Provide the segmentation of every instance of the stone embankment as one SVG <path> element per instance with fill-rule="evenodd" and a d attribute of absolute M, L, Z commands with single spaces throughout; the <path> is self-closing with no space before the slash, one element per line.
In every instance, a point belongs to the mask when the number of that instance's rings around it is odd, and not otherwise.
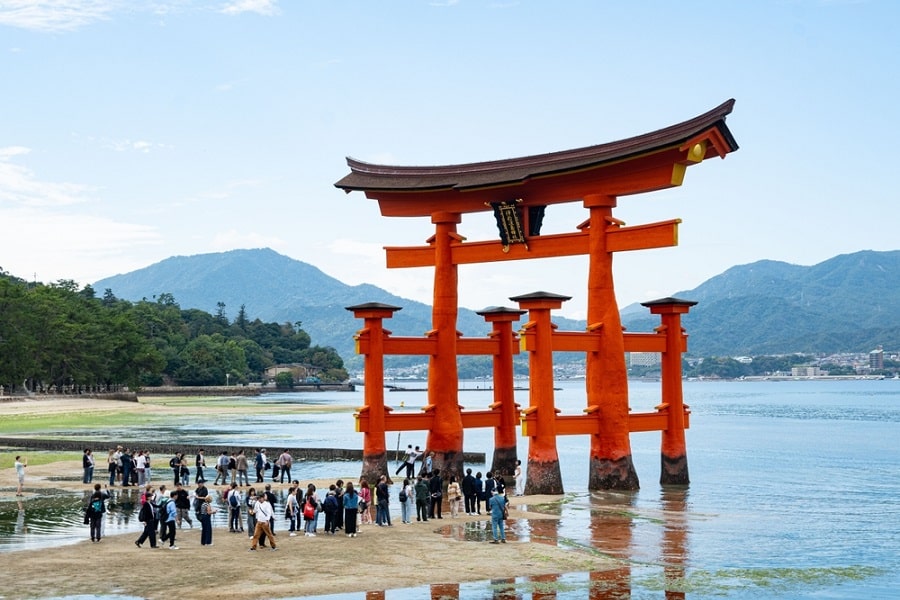
<path fill-rule="evenodd" d="M 25 449 L 55 451 L 82 451 L 87 448 L 92 449 L 98 458 L 105 458 L 106 450 L 120 446 L 137 450 L 148 450 L 153 458 L 152 468 L 156 471 L 169 471 L 168 458 L 179 452 L 184 453 L 188 460 L 188 467 L 193 469 L 195 456 L 200 449 L 204 449 L 208 468 L 214 466 L 216 457 L 224 451 L 229 453 L 243 450 L 252 460 L 257 448 L 239 446 L 183 444 L 157 443 L 131 439 L 111 438 L 86 440 L 9 437 L 0 437 L 0 446 Z M 286 448 L 296 461 L 324 462 L 343 461 L 362 461 L 362 449 L 316 448 L 296 448 Z M 485 464 L 485 453 L 463 452 L 463 462 L 474 464 Z M 267 448 L 270 461 L 275 459 L 285 448 L 279 446 Z"/>

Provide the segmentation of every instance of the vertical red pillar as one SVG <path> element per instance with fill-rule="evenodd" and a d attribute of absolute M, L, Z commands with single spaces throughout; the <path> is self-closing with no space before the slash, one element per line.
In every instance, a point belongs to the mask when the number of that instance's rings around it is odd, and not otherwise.
<path fill-rule="evenodd" d="M 494 430 L 494 450 L 491 471 L 495 474 L 510 475 L 514 472 L 517 455 L 516 427 L 518 423 L 518 406 L 515 402 L 514 394 L 513 347 L 516 340 L 511 324 L 518 320 L 525 311 L 501 307 L 493 307 L 476 313 L 484 317 L 486 321 L 492 323 L 492 336 L 499 341 L 499 351 L 493 358 L 493 395 L 494 403 L 501 410 L 501 424 Z"/>
<path fill-rule="evenodd" d="M 571 297 L 541 292 L 509 298 L 529 312 L 529 320 L 522 334 L 523 345 L 529 353 L 529 404 L 523 423 L 523 434 L 530 437 L 525 487 L 525 494 L 564 494 L 556 440 L 556 413 L 553 384 L 552 336 L 553 326 L 550 311 L 561 307 Z"/>
<path fill-rule="evenodd" d="M 364 407 L 357 416 L 358 424 L 361 417 L 368 421 L 363 440 L 363 463 L 361 477 L 371 482 L 377 481 L 380 475 L 389 473 L 387 462 L 387 452 L 385 434 L 385 419 L 386 409 L 384 401 L 384 336 L 383 319 L 392 317 L 399 307 L 378 303 L 366 303 L 345 308 L 354 313 L 355 317 L 364 319 L 364 328 L 357 333 L 357 340 L 368 339 L 368 351 L 364 356 Z"/>
<path fill-rule="evenodd" d="M 587 406 L 599 406 L 600 419 L 597 432 L 591 436 L 589 490 L 613 489 L 630 490 L 639 489 L 639 480 L 633 464 L 629 436 L 627 367 L 625 361 L 624 338 L 613 284 L 612 253 L 607 248 L 607 230 L 615 221 L 612 216 L 612 208 L 616 206 L 616 197 L 601 195 L 589 195 L 584 198 L 584 206 L 590 210 L 589 229 L 589 259 L 587 321 L 589 327 L 598 326 L 601 337 L 600 351 L 586 353 L 586 384 Z"/>
<path fill-rule="evenodd" d="M 460 214 L 440 212 L 431 215 L 436 230 L 433 240 L 435 259 L 432 318 L 434 332 L 437 337 L 437 351 L 429 360 L 428 389 L 428 403 L 435 406 L 435 416 L 433 428 L 428 432 L 426 450 L 435 452 L 434 467 L 440 469 L 446 482 L 451 474 L 461 481 L 463 465 L 463 430 L 461 413 L 458 401 L 458 386 L 457 349 L 458 277 L 457 268 L 452 259 L 452 246 L 460 241 L 455 227 L 461 220 Z"/>
<path fill-rule="evenodd" d="M 662 354 L 661 369 L 662 391 L 662 403 L 667 406 L 668 421 L 666 429 L 662 432 L 661 451 L 661 467 L 660 484 L 665 485 L 689 485 L 689 480 L 685 432 L 685 411 L 683 399 L 682 374 L 682 355 L 686 350 L 686 337 L 681 326 L 681 315 L 686 314 L 697 302 L 670 298 L 643 303 L 642 305 L 649 308 L 652 314 L 659 314 L 666 339 L 666 349 Z"/>

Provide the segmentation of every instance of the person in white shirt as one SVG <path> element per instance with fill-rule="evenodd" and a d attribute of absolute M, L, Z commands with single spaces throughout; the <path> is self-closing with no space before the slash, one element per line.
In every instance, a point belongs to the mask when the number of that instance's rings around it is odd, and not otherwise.
<path fill-rule="evenodd" d="M 256 551 L 260 537 L 265 534 L 270 543 L 273 551 L 276 550 L 276 543 L 274 534 L 272 532 L 269 524 L 274 515 L 273 508 L 267 499 L 265 493 L 260 493 L 257 497 L 257 501 L 254 508 L 256 519 L 256 525 L 251 544 L 250 551 Z"/>

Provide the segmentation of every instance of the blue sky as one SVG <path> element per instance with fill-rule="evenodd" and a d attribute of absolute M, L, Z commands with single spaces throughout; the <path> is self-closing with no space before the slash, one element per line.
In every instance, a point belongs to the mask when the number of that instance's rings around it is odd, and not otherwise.
<path fill-rule="evenodd" d="M 619 254 L 613 259 L 620 306 L 688 290 L 732 266 L 767 259 L 809 265 L 855 250 L 897 250 L 900 209 L 895 186 L 900 128 L 900 3 L 889 1 L 794 0 L 741 2 L 471 1 L 318 2 L 262 0 L 0 0 L 0 268 L 22 278 L 48 282 L 66 278 L 84 284 L 147 266 L 171 256 L 268 246 L 350 284 L 371 283 L 404 297 L 431 303 L 431 270 L 386 270 L 382 246 L 421 245 L 434 231 L 428 220 L 381 218 L 375 201 L 333 187 L 348 171 L 344 157 L 400 165 L 452 164 L 530 155 L 609 142 L 681 122 L 735 97 L 728 123 L 741 148 L 730 156 L 691 167 L 681 188 L 621 199 L 614 215 L 631 225 L 681 217 L 679 247 Z M 565 258 L 460 268 L 460 303 L 472 309 L 509 304 L 508 297 L 540 290 L 573 296 L 560 314 L 584 317 L 587 259 Z M 579 203 L 548 209 L 543 232 L 572 231 L 587 215 Z M 466 216 L 458 231 L 470 240 L 497 239 L 491 216 Z"/>

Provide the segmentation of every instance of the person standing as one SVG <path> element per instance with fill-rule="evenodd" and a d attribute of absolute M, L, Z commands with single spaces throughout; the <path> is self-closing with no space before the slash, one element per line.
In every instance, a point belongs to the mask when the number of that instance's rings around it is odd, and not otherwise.
<path fill-rule="evenodd" d="M 182 454 L 176 452 L 172 458 L 170 458 L 169 465 L 173 472 L 173 486 L 177 486 L 182 482 L 180 470 L 181 470 Z"/>
<path fill-rule="evenodd" d="M 298 498 L 298 491 L 295 487 L 291 486 L 288 491 L 288 494 L 285 500 L 285 505 L 284 509 L 285 515 L 285 519 L 289 521 L 289 537 L 295 537 L 297 529 L 300 506 Z"/>
<path fill-rule="evenodd" d="M 212 516 L 217 510 L 212 505 L 210 496 L 205 497 L 200 499 L 201 503 L 201 507 L 199 513 L 199 518 L 201 526 L 201 546 L 207 546 L 212 545 L 212 524 L 211 522 Z"/>
<path fill-rule="evenodd" d="M 15 458 L 14 466 L 17 478 L 17 487 L 16 496 L 23 496 L 23 489 L 25 477 L 25 469 L 27 466 L 27 459 L 17 455 Z"/>
<path fill-rule="evenodd" d="M 423 467 L 425 476 L 431 476 L 433 471 L 433 465 L 434 451 L 430 451 L 425 457 Z"/>
<path fill-rule="evenodd" d="M 159 487 L 153 497 L 153 502 L 156 508 L 156 524 L 159 529 L 159 537 L 161 538 L 165 532 L 165 518 L 167 515 L 167 505 L 171 500 L 169 493 L 164 484 Z M 155 545 L 155 538 L 153 542 Z"/>
<path fill-rule="evenodd" d="M 348 537 L 356 537 L 357 533 L 357 514 L 360 496 L 354 488 L 352 482 L 348 482 L 344 492 L 342 501 L 344 513 L 344 531 Z"/>
<path fill-rule="evenodd" d="M 451 475 L 448 486 L 447 492 L 451 513 L 451 518 L 457 518 L 459 511 L 459 506 L 462 498 L 462 494 L 460 486 L 455 476 Z"/>
<path fill-rule="evenodd" d="M 507 513 L 506 502 L 506 498 L 494 490 L 489 501 L 489 506 L 491 517 L 492 535 L 493 539 L 490 543 L 494 544 L 501 543 L 506 543 L 504 523 Z"/>
<path fill-rule="evenodd" d="M 376 524 L 380 526 L 392 526 L 390 517 L 389 502 L 389 489 L 386 475 L 381 475 L 375 491 L 376 499 Z"/>
<path fill-rule="evenodd" d="M 205 483 L 205 479 L 204 468 L 206 467 L 205 462 L 205 450 L 201 448 L 198 452 L 195 458 L 195 484 Z"/>
<path fill-rule="evenodd" d="M 83 483 L 88 484 L 92 482 L 93 474 L 95 463 L 93 454 L 91 449 L 85 449 L 83 455 Z"/>
<path fill-rule="evenodd" d="M 245 505 L 247 509 L 247 529 L 248 537 L 252 537 L 255 531 L 256 522 L 255 511 L 255 507 L 257 496 L 255 488 L 251 487 L 248 491 L 245 501 Z"/>
<path fill-rule="evenodd" d="M 370 510 L 372 499 L 371 489 L 368 482 L 364 479 L 361 479 L 360 488 L 358 493 L 359 499 L 358 506 L 359 520 L 359 524 L 368 524 L 372 522 Z"/>
<path fill-rule="evenodd" d="M 477 494 L 476 485 L 476 480 L 472 473 L 472 468 L 466 469 L 466 474 L 463 478 L 461 486 L 464 499 L 464 507 L 466 515 L 472 515 L 476 513 Z"/>
<path fill-rule="evenodd" d="M 427 522 L 430 503 L 430 490 L 428 484 L 422 476 L 418 476 L 415 488 L 415 497 L 417 516 L 417 521 Z"/>
<path fill-rule="evenodd" d="M 213 485 L 218 485 L 221 479 L 222 485 L 227 484 L 227 480 L 229 457 L 226 451 L 222 451 L 217 460 L 216 467 L 216 476 Z"/>
<path fill-rule="evenodd" d="M 264 480 L 264 474 L 266 459 L 265 449 L 258 449 L 255 458 L 256 483 L 262 483 Z"/>
<path fill-rule="evenodd" d="M 476 508 L 477 515 L 481 515 L 481 505 L 483 501 L 487 506 L 487 499 L 486 497 L 484 483 L 481 472 L 480 471 L 475 474 Z"/>
<path fill-rule="evenodd" d="M 337 498 L 337 485 L 331 484 L 323 502 L 323 511 L 325 515 L 324 530 L 326 534 L 334 535 L 336 530 L 336 516 L 339 511 L 339 502 Z"/>
<path fill-rule="evenodd" d="M 109 449 L 107 460 L 109 478 L 108 485 L 113 486 L 115 485 L 118 468 L 119 459 L 115 449 Z"/>
<path fill-rule="evenodd" d="M 120 456 L 122 479 L 122 487 L 131 486 L 131 478 L 134 462 L 130 449 L 126 448 L 122 452 Z"/>
<path fill-rule="evenodd" d="M 185 490 L 180 482 L 176 484 L 176 488 L 172 493 L 174 496 L 174 500 L 169 499 L 175 510 L 176 516 L 176 524 L 180 529 L 186 520 L 190 527 L 193 528 L 193 522 L 190 516 L 191 508 L 190 494 Z M 165 541 L 165 537 L 161 538 Z"/>
<path fill-rule="evenodd" d="M 433 518 L 442 519 L 443 484 L 439 469 L 434 469 L 433 474 L 429 482 L 429 488 L 431 497 L 430 516 Z"/>
<path fill-rule="evenodd" d="M 170 500 L 166 505 L 165 526 L 164 533 L 161 537 L 161 542 L 169 541 L 169 550 L 179 550 L 175 543 L 176 539 L 176 523 L 177 513 L 176 502 L 177 492 L 173 490 L 170 494 Z"/>
<path fill-rule="evenodd" d="M 88 501 L 88 505 L 86 509 L 86 517 L 89 523 L 91 539 L 94 542 L 100 542 L 102 534 L 102 522 L 103 516 L 106 512 L 106 499 L 109 498 L 109 493 L 101 490 L 100 484 L 94 484 L 94 490 Z"/>
<path fill-rule="evenodd" d="M 230 489 L 227 494 L 226 500 L 229 511 L 229 531 L 236 533 L 243 532 L 243 522 L 241 518 L 241 506 L 243 502 L 242 494 L 237 488 L 236 484 L 232 483 Z"/>
<path fill-rule="evenodd" d="M 279 467 L 279 483 L 284 483 L 286 477 L 289 484 L 291 481 L 291 470 L 293 459 L 287 448 L 283 452 L 278 458 L 276 463 Z"/>
<path fill-rule="evenodd" d="M 248 472 L 248 459 L 243 449 L 239 451 L 236 457 L 237 475 L 237 482 L 239 486 L 248 485 L 249 487 Z"/>
<path fill-rule="evenodd" d="M 146 458 L 143 450 L 139 450 L 134 460 L 136 470 L 138 479 L 137 483 L 139 487 L 144 488 L 146 485 L 146 477 L 145 473 L 146 463 Z"/>
<path fill-rule="evenodd" d="M 524 496 L 524 478 L 523 471 L 521 465 L 521 460 L 516 460 L 516 464 L 514 472 L 515 486 L 515 496 Z"/>
<path fill-rule="evenodd" d="M 265 494 L 262 493 L 257 496 L 257 501 L 254 508 L 256 517 L 256 524 L 254 534 L 251 543 L 250 551 L 256 551 L 261 536 L 265 535 L 269 541 L 273 551 L 276 550 L 275 536 L 270 527 L 270 520 L 274 518 L 274 511 Z"/>
<path fill-rule="evenodd" d="M 414 491 L 409 478 L 405 478 L 403 482 L 398 497 L 401 510 L 401 522 L 405 524 L 411 523 L 411 516 L 413 509 L 414 495 Z"/>
<path fill-rule="evenodd" d="M 159 518 L 159 510 L 157 505 L 152 498 L 142 504 L 138 518 L 144 527 L 143 531 L 139 538 L 134 542 L 137 547 L 141 548 L 144 541 L 149 538 L 151 548 L 157 548 L 157 530 Z"/>
<path fill-rule="evenodd" d="M 493 472 L 486 472 L 486 478 L 484 482 L 484 491 L 485 511 L 489 514 L 491 513 L 490 502 L 492 498 L 496 483 L 493 477 Z"/>

